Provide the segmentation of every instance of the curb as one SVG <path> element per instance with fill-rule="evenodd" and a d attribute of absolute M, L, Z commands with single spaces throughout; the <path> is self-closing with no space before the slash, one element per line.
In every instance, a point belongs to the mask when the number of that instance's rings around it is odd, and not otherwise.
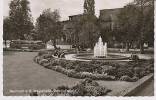
<path fill-rule="evenodd" d="M 153 72 L 152 74 L 150 74 L 147 76 L 145 76 L 136 82 L 135 81 L 132 87 L 129 87 L 117 93 L 111 94 L 108 96 L 133 96 L 139 89 L 144 87 L 147 83 L 149 81 L 154 77 L 154 76 Z"/>

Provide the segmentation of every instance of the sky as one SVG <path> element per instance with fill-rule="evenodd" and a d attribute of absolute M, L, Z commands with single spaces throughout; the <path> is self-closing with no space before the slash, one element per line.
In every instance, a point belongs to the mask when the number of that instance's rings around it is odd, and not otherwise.
<path fill-rule="evenodd" d="M 61 20 L 68 20 L 68 16 L 79 14 L 82 14 L 83 12 L 83 6 L 84 0 L 29 0 L 30 2 L 31 13 L 34 20 L 41 14 L 44 9 L 46 9 L 51 8 L 52 12 L 54 9 L 59 9 L 61 17 Z M 134 0 L 95 0 L 95 11 L 97 18 L 99 15 L 99 11 L 103 9 L 107 9 L 120 8 L 124 6 L 128 3 Z M 3 0 L 3 16 L 8 16 L 9 10 L 9 4 L 11 0 Z"/>

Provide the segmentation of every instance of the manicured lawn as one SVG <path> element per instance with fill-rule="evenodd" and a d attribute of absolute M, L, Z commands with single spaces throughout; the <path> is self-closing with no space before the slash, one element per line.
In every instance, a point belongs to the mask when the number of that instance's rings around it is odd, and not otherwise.
<path fill-rule="evenodd" d="M 60 73 L 44 68 L 37 64 L 33 62 L 33 57 L 38 53 L 34 52 L 14 52 L 13 54 L 9 52 L 5 52 L 4 59 L 3 70 L 4 86 L 4 95 L 25 95 L 22 93 L 11 93 L 8 91 L 13 90 L 20 90 L 37 89 L 47 89 L 56 88 L 57 86 L 71 84 L 69 85 L 73 85 L 79 80 L 77 79 L 69 78 L 66 76 Z"/>

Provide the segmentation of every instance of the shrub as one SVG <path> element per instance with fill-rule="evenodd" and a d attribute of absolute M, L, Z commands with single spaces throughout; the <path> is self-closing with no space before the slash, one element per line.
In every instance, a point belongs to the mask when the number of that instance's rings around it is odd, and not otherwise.
<path fill-rule="evenodd" d="M 68 70 L 63 68 L 62 69 L 62 73 L 66 75 L 68 74 Z"/>
<path fill-rule="evenodd" d="M 132 82 L 137 80 L 137 77 L 135 80 L 135 77 L 132 78 L 126 75 L 121 77 L 120 78 L 121 81 L 125 81 Z"/>
<path fill-rule="evenodd" d="M 114 75 L 115 77 L 116 73 L 116 68 L 108 65 L 101 66 L 102 70 L 100 70 L 104 73 L 107 73 L 109 75 Z"/>
<path fill-rule="evenodd" d="M 65 60 L 60 60 L 59 62 L 62 67 L 65 68 L 67 63 L 69 63 Z"/>
<path fill-rule="evenodd" d="M 49 63 L 50 62 L 46 59 L 41 59 L 40 62 L 41 66 L 42 65 L 45 63 Z"/>
<path fill-rule="evenodd" d="M 50 67 L 50 62 L 46 62 L 42 64 L 44 67 L 48 68 L 49 65 Z"/>
<path fill-rule="evenodd" d="M 100 85 L 95 81 L 91 80 L 93 79 L 87 78 L 83 80 L 78 83 L 74 86 L 70 88 L 69 87 L 64 85 L 60 86 L 59 86 L 55 89 L 51 89 L 51 91 L 46 93 L 39 92 L 31 93 L 29 94 L 32 96 L 57 96 L 61 94 L 61 95 L 68 96 L 100 96 L 107 95 L 105 94 L 109 92 L 112 91 L 102 86 L 98 86 Z M 53 90 L 57 90 L 61 92 L 56 92 Z M 70 90 L 70 92 L 66 92 L 69 90 Z M 62 90 L 64 91 L 61 91 Z"/>
<path fill-rule="evenodd" d="M 98 82 L 94 81 L 93 81 L 91 85 L 94 86 L 99 86 Z"/>
<path fill-rule="evenodd" d="M 100 86 L 96 87 L 94 87 L 93 94 L 93 96 L 102 96 L 107 94 L 107 93 L 111 91 L 111 90 L 108 89 L 104 87 Z"/>
<path fill-rule="evenodd" d="M 51 66 L 49 62 L 49 66 L 48 64 L 45 66 L 44 67 L 49 69 L 53 69 L 54 66 Z"/>
<path fill-rule="evenodd" d="M 132 81 L 136 81 L 139 80 L 139 77 L 134 76 L 132 79 Z"/>
<path fill-rule="evenodd" d="M 72 77 L 76 72 L 73 70 L 67 70 L 67 75 L 68 77 Z"/>
<path fill-rule="evenodd" d="M 132 70 L 125 68 L 120 68 L 115 71 L 117 72 L 116 77 L 120 78 L 119 77 L 127 75 L 127 76 L 132 77 L 133 77 L 133 73 Z"/>
<path fill-rule="evenodd" d="M 85 95 L 87 92 L 84 85 L 82 84 L 78 84 L 72 88 L 75 92 L 74 95 L 75 96 L 85 96 Z"/>
<path fill-rule="evenodd" d="M 61 72 L 63 72 L 61 71 L 65 69 L 60 66 L 55 66 L 55 71 Z"/>
<path fill-rule="evenodd" d="M 81 70 L 79 65 L 76 65 L 74 70 L 77 72 L 80 72 Z"/>
<path fill-rule="evenodd" d="M 104 87 L 100 86 L 99 85 L 97 82 L 92 80 L 93 79 L 88 78 L 84 79 L 84 80 L 79 82 L 77 85 L 72 88 L 73 89 L 77 91 L 76 94 L 77 92 L 77 96 L 79 92 L 81 95 L 79 96 L 100 96 L 104 95 L 109 92 L 110 92 L 110 90 Z"/>
<path fill-rule="evenodd" d="M 79 72 L 75 72 L 77 73 L 73 74 L 74 75 L 71 77 L 76 78 L 82 79 L 81 74 Z"/>
<path fill-rule="evenodd" d="M 90 64 L 101 64 L 101 62 L 92 60 L 91 62 L 90 60 Z"/>
<path fill-rule="evenodd" d="M 47 68 L 49 68 L 56 71 L 57 66 L 52 66 L 52 65 Z"/>
<path fill-rule="evenodd" d="M 69 69 L 74 69 L 75 68 L 72 62 L 68 62 L 67 64 L 66 62 L 66 68 Z"/>
<path fill-rule="evenodd" d="M 93 74 L 94 78 L 94 79 L 103 80 L 114 80 L 116 78 L 113 76 L 101 74 Z"/>
<path fill-rule="evenodd" d="M 51 63 L 52 66 L 56 66 L 59 65 L 59 60 L 55 59 L 51 59 L 50 63 Z"/>
<path fill-rule="evenodd" d="M 125 76 L 121 76 L 120 79 L 122 81 L 129 81 L 130 79 L 130 77 L 126 75 Z"/>
<path fill-rule="evenodd" d="M 136 74 L 140 74 L 140 73 L 143 69 L 139 67 L 135 67 L 134 70 L 135 75 Z"/>
<path fill-rule="evenodd" d="M 91 76 L 92 74 L 93 73 L 85 72 L 81 72 L 81 76 L 86 77 L 86 78 Z"/>
<path fill-rule="evenodd" d="M 51 58 L 53 58 L 51 54 L 44 54 L 43 53 L 42 58 L 46 59 Z"/>
<path fill-rule="evenodd" d="M 59 90 L 68 90 L 69 88 L 70 87 L 66 86 L 63 85 L 56 88 Z"/>
<path fill-rule="evenodd" d="M 38 96 L 38 93 L 36 92 L 32 92 L 31 91 L 30 96 Z"/>
<path fill-rule="evenodd" d="M 94 81 L 90 78 L 88 78 L 84 79 L 81 83 L 83 84 L 84 83 L 92 83 Z"/>

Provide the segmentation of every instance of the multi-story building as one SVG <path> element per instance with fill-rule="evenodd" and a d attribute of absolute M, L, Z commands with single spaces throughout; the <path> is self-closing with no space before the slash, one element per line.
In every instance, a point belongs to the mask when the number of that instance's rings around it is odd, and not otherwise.
<path fill-rule="evenodd" d="M 101 28 L 105 29 L 112 30 L 116 29 L 118 26 L 118 16 L 120 12 L 123 8 L 117 8 L 115 9 L 106 9 L 100 10 L 99 23 L 100 21 Z"/>
<path fill-rule="evenodd" d="M 118 8 L 116 9 L 106 9 L 100 10 L 100 15 L 98 19 L 100 23 L 101 28 L 109 30 L 113 30 L 117 28 L 118 27 L 117 23 L 118 19 L 118 15 L 123 8 Z M 63 31 L 64 35 L 63 39 L 64 37 L 64 42 L 71 43 L 69 44 L 74 44 L 77 37 L 75 37 L 74 26 L 75 22 L 79 22 L 81 19 L 85 17 L 85 15 L 83 14 L 79 14 L 77 15 L 69 16 L 69 20 L 63 21 L 61 22 L 63 26 Z"/>

